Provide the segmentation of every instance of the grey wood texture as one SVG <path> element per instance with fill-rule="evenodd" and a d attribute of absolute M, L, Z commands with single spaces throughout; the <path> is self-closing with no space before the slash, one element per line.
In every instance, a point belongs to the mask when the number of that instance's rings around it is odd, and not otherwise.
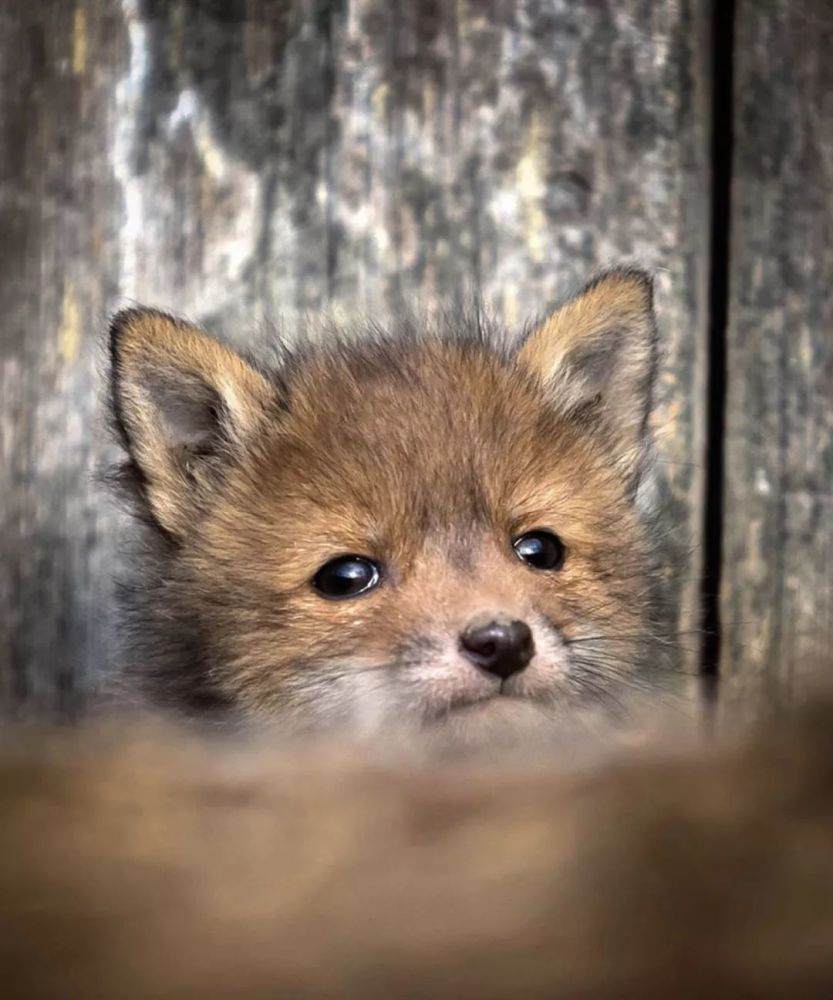
<path fill-rule="evenodd" d="M 104 439 L 97 404 L 96 345 L 106 312 L 118 293 L 118 238 L 121 195 L 110 164 L 113 89 L 126 53 L 122 17 L 109 5 L 81 8 L 54 0 L 14 1 L 0 6 L 0 314 L 0 702 L 18 709 L 75 708 L 98 666 L 110 659 L 108 613 L 112 592 L 114 514 L 97 487 L 94 472 Z"/>
<path fill-rule="evenodd" d="M 822 655 L 829 662 L 833 620 L 833 297 L 833 78 L 833 6 L 827 0 L 739 1 L 737 12 L 735 144 L 729 326 L 722 616 L 722 688 L 734 700 L 782 702 L 807 680 Z"/>
<path fill-rule="evenodd" d="M 395 309 L 401 297 L 427 301 L 475 293 L 513 325 L 538 312 L 598 266 L 629 258 L 655 268 L 664 357 L 655 418 L 662 448 L 665 498 L 676 524 L 679 626 L 685 634 L 697 626 L 707 310 L 708 222 L 707 16 L 697 0 L 330 0 L 7 0 L 0 9 L 0 203 L 3 212 L 0 422 L 3 454 L 0 610 L 0 682 L 3 701 L 27 707 L 76 706 L 112 657 L 112 581 L 119 524 L 92 473 L 108 455 L 97 412 L 95 357 L 106 311 L 131 299 L 184 313 L 240 343 L 267 337 L 276 322 L 290 332 L 305 312 L 326 309 L 339 315 Z"/>

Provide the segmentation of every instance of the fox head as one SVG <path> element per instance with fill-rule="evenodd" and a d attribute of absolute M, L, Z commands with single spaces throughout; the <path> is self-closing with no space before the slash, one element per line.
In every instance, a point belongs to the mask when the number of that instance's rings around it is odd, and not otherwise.
<path fill-rule="evenodd" d="M 642 508 L 650 473 L 649 416 L 656 358 L 651 282 L 641 271 L 624 269 L 605 273 L 542 321 L 515 339 L 465 320 L 330 338 L 291 350 L 274 370 L 248 361 L 194 326 L 159 312 L 134 308 L 116 315 L 111 328 L 111 405 L 127 461 L 122 471 L 157 545 L 132 584 L 133 670 L 154 693 L 189 706 L 221 705 L 295 726 L 514 725 L 517 720 L 546 722 L 591 700 L 617 704 L 622 692 L 659 661 L 651 539 Z"/>

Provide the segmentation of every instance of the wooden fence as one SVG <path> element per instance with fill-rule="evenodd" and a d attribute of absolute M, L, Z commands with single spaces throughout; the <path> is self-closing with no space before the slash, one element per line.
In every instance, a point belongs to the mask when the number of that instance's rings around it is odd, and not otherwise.
<path fill-rule="evenodd" d="M 721 679 L 721 691 L 781 698 L 793 688 L 799 668 L 832 634 L 833 482 L 833 9 L 827 0 L 569 0 L 6 0 L 0 7 L 0 448 L 0 703 L 20 709 L 76 708 L 113 653 L 112 596 L 119 520 L 94 475 L 111 454 L 99 413 L 98 347 L 107 312 L 131 299 L 201 319 L 233 340 L 247 342 L 276 317 L 290 326 L 307 310 L 371 311 L 402 296 L 436 298 L 475 290 L 511 323 L 539 310 L 598 265 L 634 258 L 656 269 L 664 358 L 657 412 L 667 500 L 684 554 L 678 585 L 679 624 L 691 668 Z"/>

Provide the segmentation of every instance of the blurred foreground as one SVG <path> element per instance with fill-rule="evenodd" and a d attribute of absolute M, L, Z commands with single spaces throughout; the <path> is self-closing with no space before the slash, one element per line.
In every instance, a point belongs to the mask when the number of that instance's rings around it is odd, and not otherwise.
<path fill-rule="evenodd" d="M 399 759 L 382 764 L 345 750 L 243 745 L 239 737 L 204 737 L 156 725 L 125 732 L 64 730 L 46 738 L 6 738 L 0 759 L 0 974 L 8 997 L 478 997 L 830 997 L 833 983 L 833 702 L 822 702 L 747 738 L 711 750 L 639 748 L 611 760 L 569 769 L 546 757 Z"/>

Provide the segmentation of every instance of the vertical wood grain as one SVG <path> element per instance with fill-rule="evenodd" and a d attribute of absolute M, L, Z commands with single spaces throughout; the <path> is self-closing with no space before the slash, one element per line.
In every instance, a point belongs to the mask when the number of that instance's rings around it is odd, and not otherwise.
<path fill-rule="evenodd" d="M 829 660 L 833 620 L 831 569 L 833 526 L 833 200 L 833 7 L 825 0 L 737 0 L 735 66 L 735 140 L 728 342 L 724 527 L 722 686 L 732 700 L 780 702 L 803 681 L 820 655 Z"/>
<path fill-rule="evenodd" d="M 0 6 L 0 256 L 0 449 L 2 453 L 0 496 L 0 698 L 17 709 L 74 708 L 96 672 L 110 657 L 110 622 L 113 562 L 113 513 L 96 486 L 95 473 L 103 442 L 97 406 L 96 347 L 105 310 L 117 292 L 115 222 L 122 201 L 108 164 L 108 116 L 118 59 L 124 48 L 121 20 L 107 5 L 77 5 L 50 0 L 28 3 L 14 1 Z"/>

